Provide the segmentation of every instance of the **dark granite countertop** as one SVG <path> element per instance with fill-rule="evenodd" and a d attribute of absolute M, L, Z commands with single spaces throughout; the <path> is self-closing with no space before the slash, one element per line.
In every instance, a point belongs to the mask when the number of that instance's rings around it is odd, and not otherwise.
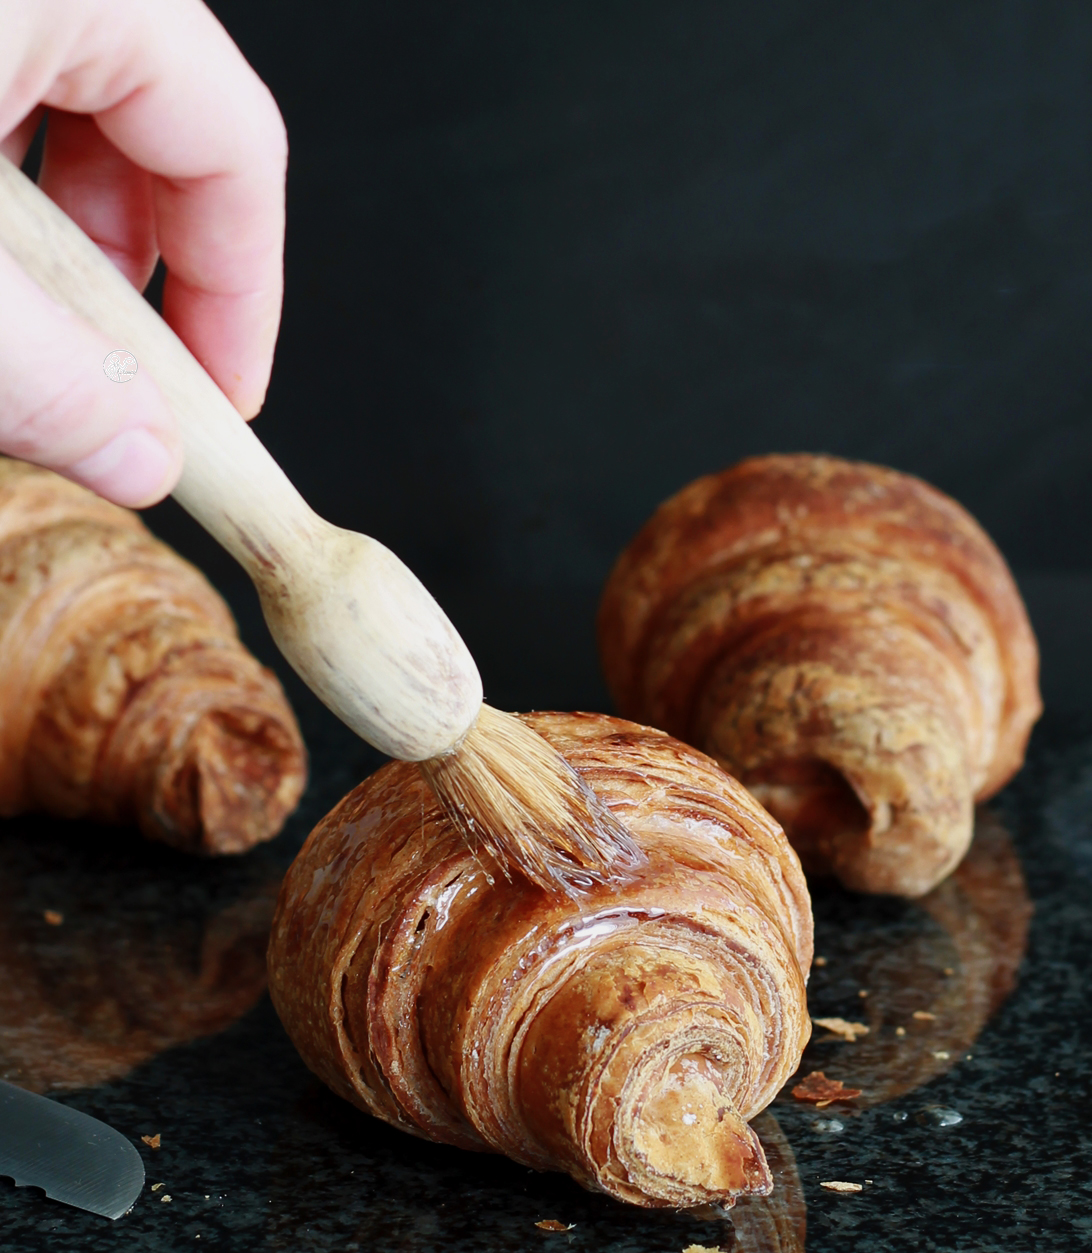
<path fill-rule="evenodd" d="M 817 1110 L 783 1094 L 758 1123 L 779 1180 L 772 1199 L 740 1205 L 731 1220 L 639 1211 L 587 1193 L 562 1176 L 533 1173 L 506 1161 L 419 1142 L 359 1113 L 328 1093 L 296 1057 L 264 993 L 263 946 L 279 877 L 314 819 L 375 763 L 364 749 L 326 722 L 314 747 L 314 779 L 303 808 L 279 841 L 233 862 L 198 863 L 125 834 L 32 818 L 0 823 L 0 1074 L 106 1120 L 134 1141 L 144 1154 L 149 1182 L 130 1214 L 113 1224 L 0 1181 L 0 1247 L 6 1253 L 64 1250 L 267 1249 L 301 1253 L 378 1249 L 444 1253 L 561 1248 L 577 1253 L 680 1253 L 690 1245 L 759 1250 L 1024 1250 L 1092 1246 L 1088 952 L 1092 951 L 1092 724 L 1055 715 L 1037 729 L 1026 770 L 980 817 L 974 850 L 955 877 L 919 903 L 854 897 L 828 888 L 815 891 L 818 965 L 811 980 L 812 1015 L 865 1022 L 870 1033 L 851 1044 L 819 1029 L 803 1063 L 862 1089 L 859 1099 Z M 860 1182 L 863 1192 L 841 1196 L 820 1187 L 827 1180 Z M 551 1218 L 575 1226 L 565 1234 L 543 1232 L 534 1223 Z M 63 914 L 60 926 L 44 921 L 46 909 Z M 158 1151 L 139 1137 L 160 1134 Z"/>

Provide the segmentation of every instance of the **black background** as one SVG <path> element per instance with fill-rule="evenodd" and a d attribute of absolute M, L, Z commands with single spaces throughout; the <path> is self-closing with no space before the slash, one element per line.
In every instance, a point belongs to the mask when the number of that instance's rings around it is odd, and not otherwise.
<path fill-rule="evenodd" d="M 808 1246 L 821 1250 L 1085 1247 L 1089 1232 L 1089 979 L 1092 774 L 1087 723 L 1068 714 L 1092 702 L 1092 495 L 1092 5 L 1057 1 L 606 3 L 365 3 L 361 0 L 213 0 L 213 7 L 280 102 L 290 133 L 286 312 L 268 403 L 255 428 L 320 513 L 383 539 L 424 577 L 475 650 L 490 699 L 503 707 L 607 707 L 592 631 L 600 586 L 618 552 L 656 504 L 694 477 L 759 451 L 822 450 L 886 463 L 923 476 L 969 506 L 1013 563 L 1043 645 L 1047 716 L 1025 769 L 998 805 L 1016 840 L 1036 911 L 1021 985 L 963 1062 L 898 1106 L 865 1111 L 842 1139 L 817 1136 L 809 1112 L 781 1104 L 807 1195 Z M 4 1248 L 158 1249 L 209 1244 L 299 1250 L 370 1248 L 544 1249 L 534 1219 L 566 1217 L 573 1249 L 682 1248 L 691 1237 L 581 1192 L 565 1180 L 411 1140 L 355 1114 L 306 1074 L 266 1005 L 219 1037 L 165 1053 L 122 1082 L 67 1098 L 133 1136 L 163 1129 L 163 1152 L 144 1155 L 152 1178 L 170 1182 L 171 1206 L 150 1192 L 116 1231 L 18 1189 L 0 1189 Z M 283 839 L 233 865 L 241 877 L 290 854 L 310 825 L 376 762 L 289 678 L 312 752 L 314 785 Z M 242 572 L 170 501 L 149 512 L 152 527 L 207 570 L 237 611 L 246 639 L 265 660 L 277 661 Z M 169 913 L 194 875 L 218 901 L 228 866 L 174 865 L 172 853 L 135 843 L 104 858 L 139 861 L 142 908 Z M 878 1199 L 835 1197 L 818 1181 L 870 1177 Z M 817 895 L 821 950 L 830 951 L 847 924 Z M 963 1112 L 962 1126 L 938 1131 L 926 1116 L 938 1104 Z M 861 1005 L 851 987 L 825 1010 L 856 1018 Z M 126 899 L 103 882 L 112 920 Z M 852 906 L 858 922 L 894 905 Z"/>
<path fill-rule="evenodd" d="M 1092 697 L 1084 627 L 1092 613 L 1092 65 L 1092 8 L 1087 3 L 973 2 L 603 2 L 276 0 L 215 0 L 212 6 L 280 102 L 290 136 L 285 316 L 269 398 L 256 429 L 314 506 L 336 523 L 376 535 L 403 557 L 436 593 L 476 652 L 490 699 L 506 707 L 606 707 L 592 636 L 596 597 L 615 556 L 657 503 L 696 476 L 765 450 L 830 451 L 919 473 L 969 506 L 995 538 L 1019 576 L 1044 646 L 1047 703 L 1074 706 Z M 170 504 L 151 512 L 152 526 L 205 567 L 237 607 L 252 644 L 272 657 L 238 570 Z"/>

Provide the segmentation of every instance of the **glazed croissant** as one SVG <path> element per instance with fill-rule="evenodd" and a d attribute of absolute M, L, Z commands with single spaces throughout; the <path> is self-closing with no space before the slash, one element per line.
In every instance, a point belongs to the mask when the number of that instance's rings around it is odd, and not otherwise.
<path fill-rule="evenodd" d="M 810 1031 L 804 991 L 812 950 L 810 902 L 798 861 L 778 827 L 744 790 L 705 756 L 661 733 L 600 715 L 534 714 L 525 719 L 554 745 L 629 828 L 649 858 L 647 868 L 631 883 L 594 889 L 577 901 L 488 874 L 473 858 L 412 764 L 390 763 L 348 795 L 312 833 L 283 884 L 269 945 L 270 987 L 275 1007 L 306 1064 L 339 1095 L 412 1134 L 471 1149 L 499 1151 L 533 1168 L 565 1170 L 584 1185 L 644 1206 L 694 1206 L 770 1190 L 770 1174 L 748 1120 L 769 1103 L 796 1067 Z"/>
<path fill-rule="evenodd" d="M 136 516 L 47 471 L 0 457 L 0 816 L 34 810 L 107 822 L 136 822 L 146 835 L 183 849 L 207 853 L 239 852 L 276 834 L 301 795 L 307 767 L 298 727 L 277 680 L 242 647 L 227 606 L 199 572 L 151 535 Z"/>
<path fill-rule="evenodd" d="M 995 793 L 1021 765 L 1031 726 L 1040 713 L 1037 647 L 1019 593 L 1001 556 L 977 523 L 954 501 L 915 478 L 880 467 L 817 455 L 759 457 L 693 483 L 662 505 L 622 555 L 607 583 L 599 614 L 600 649 L 608 683 L 621 714 L 659 726 L 710 753 L 745 784 L 783 825 L 809 872 L 833 873 L 852 890 L 917 896 L 929 890 L 956 866 L 971 841 L 974 803 Z"/>

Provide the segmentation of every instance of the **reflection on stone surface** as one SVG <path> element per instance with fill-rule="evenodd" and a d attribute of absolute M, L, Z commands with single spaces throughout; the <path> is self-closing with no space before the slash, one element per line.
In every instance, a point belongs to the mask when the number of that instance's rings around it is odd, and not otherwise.
<path fill-rule="evenodd" d="M 806 1231 L 806 1201 L 793 1152 L 775 1117 L 767 1110 L 751 1122 L 762 1143 L 775 1183 L 774 1192 L 768 1197 L 743 1197 L 729 1213 L 734 1236 L 733 1253 L 804 1253 Z"/>
<path fill-rule="evenodd" d="M 99 828 L 28 819 L 0 824 L 0 1077 L 37 1092 L 92 1086 L 122 1077 L 138 1064 L 174 1045 L 221 1031 L 255 1004 L 266 986 L 264 951 L 280 878 L 267 859 L 247 858 L 229 868 L 197 863 Z"/>
<path fill-rule="evenodd" d="M 414 1141 L 337 1101 L 305 1073 L 265 1009 L 236 1045 L 231 1076 L 210 1094 L 203 1118 L 218 1128 L 215 1153 L 173 1184 L 177 1207 L 186 1195 L 202 1212 L 203 1245 L 213 1233 L 212 1205 L 233 1233 L 237 1205 L 258 1205 L 254 1245 L 272 1250 L 460 1247 L 518 1253 L 552 1238 L 533 1227 L 540 1218 L 576 1223 L 582 1248 L 680 1250 L 694 1244 L 746 1253 L 801 1253 L 805 1246 L 805 1189 L 781 1127 L 769 1111 L 754 1121 L 777 1181 L 771 1197 L 742 1201 L 728 1214 L 648 1214 L 582 1191 L 563 1176 L 528 1172 L 510 1162 Z M 237 864 L 208 866 L 106 831 L 36 821 L 0 824 L 0 1075 L 38 1091 L 99 1083 L 119 1077 L 164 1048 L 223 1030 L 258 1000 L 264 985 L 264 944 L 280 871 L 275 850 L 248 855 Z M 1026 940 L 1030 907 L 1013 845 L 994 819 L 984 815 L 967 861 L 950 881 L 919 902 L 857 897 L 835 890 L 815 890 L 819 951 L 828 961 L 812 975 L 812 1014 L 865 1022 L 871 1032 L 855 1042 L 823 1042 L 820 1029 L 804 1063 L 865 1090 L 858 1102 L 811 1111 L 794 1102 L 789 1132 L 814 1171 L 819 1144 L 837 1145 L 839 1165 L 807 1179 L 865 1177 L 840 1160 L 869 1131 L 854 1110 L 903 1094 L 954 1067 L 1013 986 Z M 151 1085 L 146 1099 L 156 1107 L 173 1099 L 175 1139 L 209 1063 L 207 1051 L 189 1050 L 135 1071 L 129 1083 Z M 201 1197 L 218 1177 L 241 1179 L 254 1137 L 268 1146 L 244 1191 L 207 1204 Z M 961 1102 L 950 1094 L 909 1118 L 906 1126 L 935 1131 Z M 141 1222 L 159 1223 L 159 1207 L 147 1201 Z M 822 1208 L 819 1204 L 812 1242 L 823 1243 Z M 263 1083 L 249 1083 L 255 1066 L 263 1068 Z M 46 921 L 47 910 L 64 916 L 58 926 Z"/>
<path fill-rule="evenodd" d="M 812 893 L 816 919 L 816 953 L 827 962 L 813 969 L 808 991 L 812 1018 L 839 1017 L 866 1023 L 869 1033 L 847 1043 L 817 1026 L 800 1071 L 818 1070 L 864 1092 L 851 1105 L 856 1110 L 892 1100 L 948 1071 L 964 1057 L 986 1023 L 1012 990 L 1026 946 L 1032 907 L 1013 842 L 996 817 L 985 811 L 978 814 L 974 843 L 964 861 L 949 879 L 918 901 L 860 897 L 822 885 Z"/>
<path fill-rule="evenodd" d="M 279 1253 L 332 1249 L 349 1253 L 382 1250 L 518 1253 L 551 1247 L 622 1253 L 681 1251 L 695 1245 L 735 1253 L 804 1253 L 805 1195 L 792 1151 L 777 1120 L 767 1110 L 754 1120 L 776 1183 L 771 1197 L 742 1199 L 731 1211 L 713 1207 L 680 1211 L 643 1209 L 584 1189 L 562 1173 L 531 1170 L 498 1155 L 473 1153 L 413 1138 L 346 1104 L 312 1079 L 305 1095 L 296 1101 L 273 1151 L 268 1182 L 267 1247 Z M 571 1236 L 543 1232 L 534 1225 L 545 1220 L 573 1226 Z"/>

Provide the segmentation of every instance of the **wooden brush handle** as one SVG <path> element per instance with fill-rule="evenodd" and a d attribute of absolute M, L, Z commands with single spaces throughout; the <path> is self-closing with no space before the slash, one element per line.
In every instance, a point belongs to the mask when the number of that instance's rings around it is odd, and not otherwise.
<path fill-rule="evenodd" d="M 50 297 L 85 319 L 137 358 L 138 366 L 154 378 L 178 422 L 184 445 L 184 469 L 174 496 L 245 568 L 259 591 L 266 619 L 281 651 L 322 700 L 357 733 L 384 752 L 406 760 L 423 760 L 453 748 L 473 722 L 481 703 L 481 681 L 468 649 L 435 601 L 407 567 L 377 541 L 331 526 L 312 511 L 245 421 L 173 331 L 87 236 L 15 166 L 0 156 L 0 242 Z"/>

